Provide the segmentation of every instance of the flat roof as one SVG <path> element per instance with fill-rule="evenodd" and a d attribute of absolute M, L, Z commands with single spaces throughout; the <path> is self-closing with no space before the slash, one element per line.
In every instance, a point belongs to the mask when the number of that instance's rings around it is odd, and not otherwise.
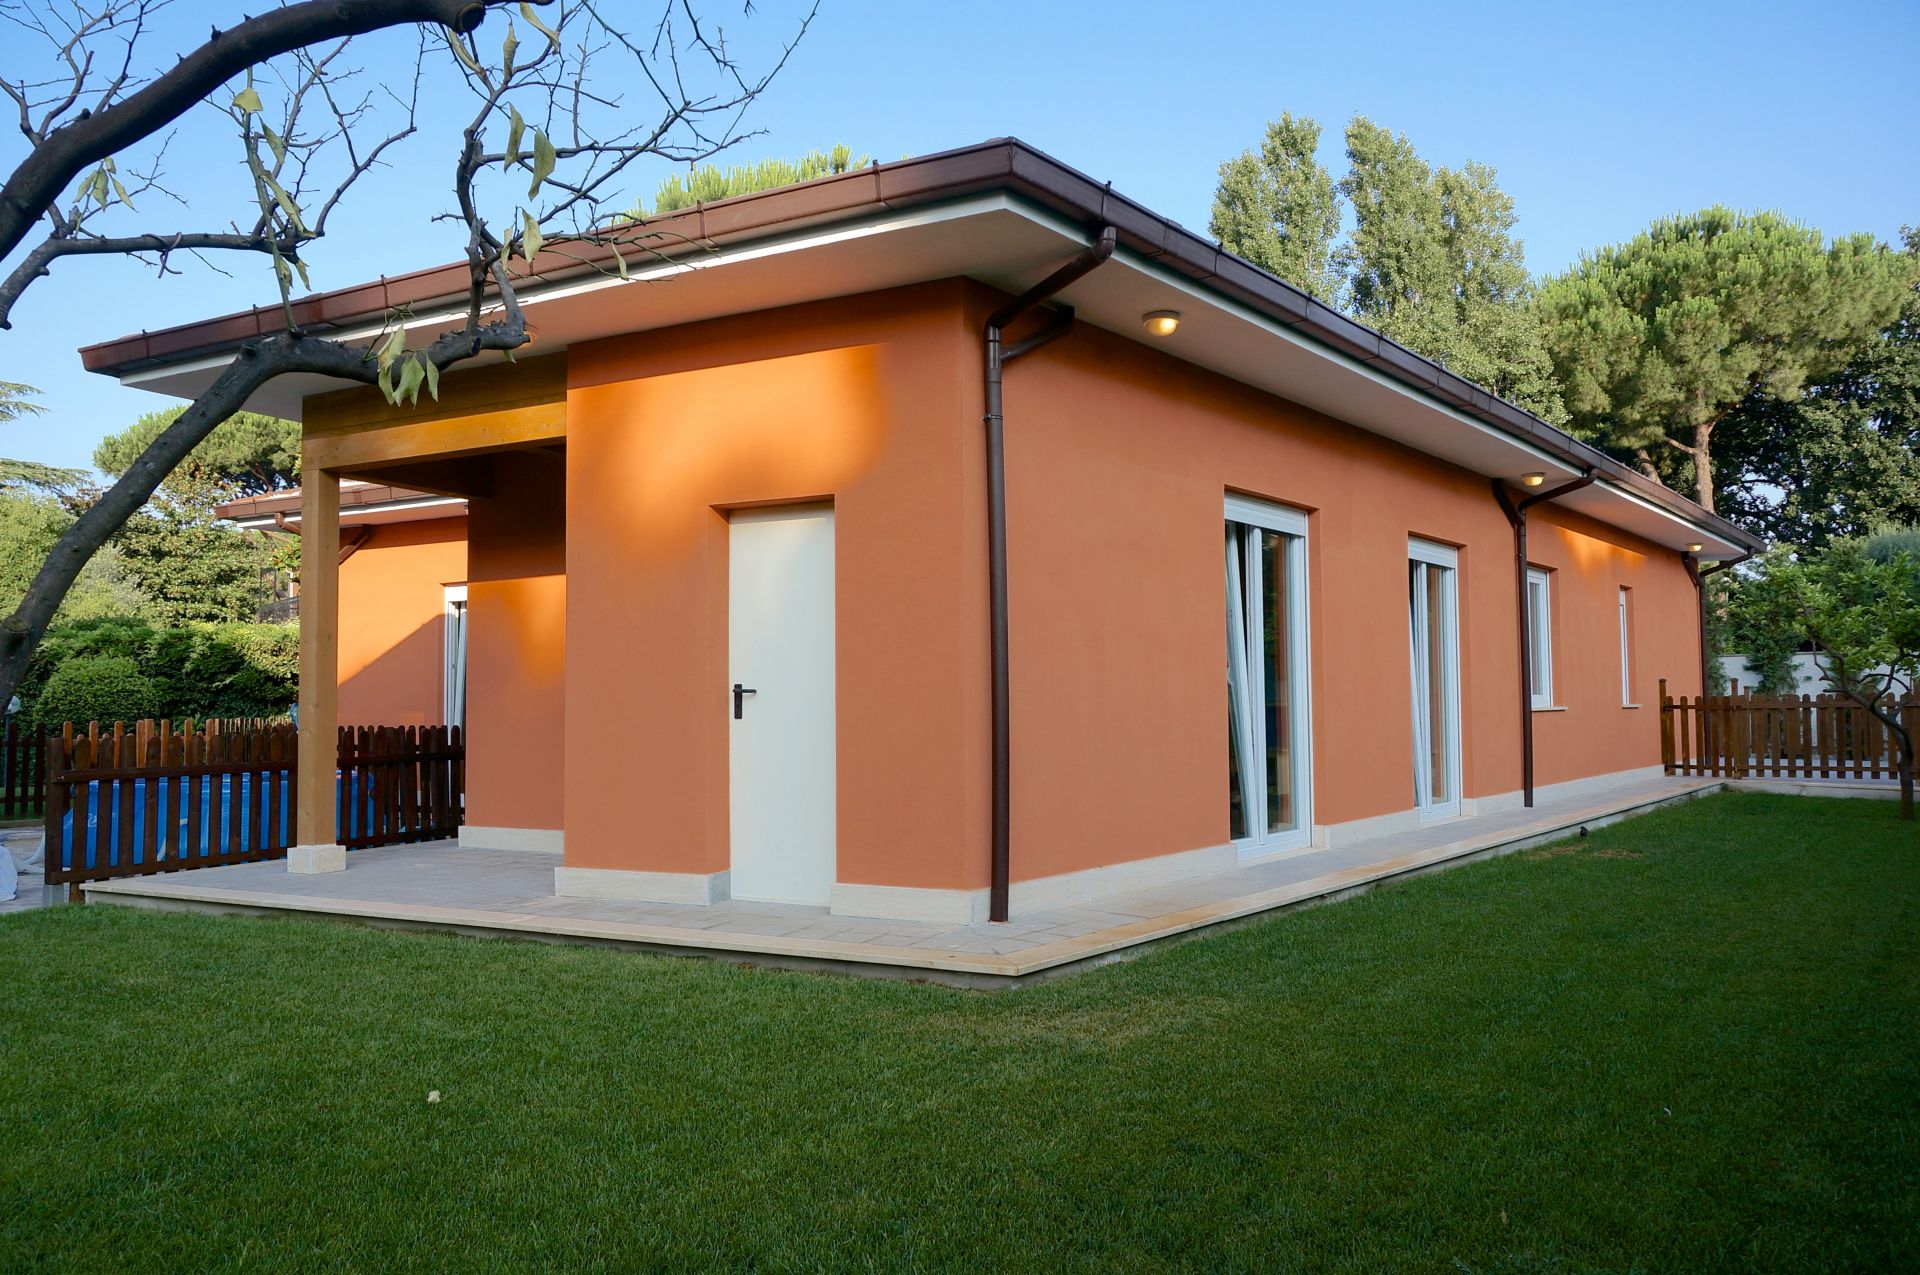
<path fill-rule="evenodd" d="M 1016 139 L 999 139 L 947 152 L 888 163 L 655 216 L 623 233 L 629 280 L 615 276 L 613 247 L 574 243 L 513 266 L 529 316 L 540 305 L 541 352 L 585 339 L 958 274 L 1017 292 L 1058 264 L 1059 254 L 1113 225 L 1125 271 L 1097 270 L 1062 295 L 1086 320 L 1141 341 L 1137 317 L 1156 297 L 1210 310 L 1206 322 L 1183 322 L 1181 339 L 1154 343 L 1157 348 L 1492 477 L 1543 470 L 1552 484 L 1592 470 L 1597 483 L 1559 503 L 1674 548 L 1698 541 L 1709 559 L 1763 548 L 1762 540 L 1593 447 L 1346 316 L 1228 251 Z M 247 341 L 285 328 L 285 313 L 273 305 L 82 347 L 86 368 L 165 393 L 190 397 Z M 314 333 L 352 339 L 371 334 L 396 306 L 410 309 L 413 326 L 442 330 L 465 308 L 466 264 L 453 263 L 301 298 L 291 305 L 293 321 Z M 731 288 L 648 293 L 646 306 L 592 296 L 609 287 L 692 278 L 723 268 Z M 345 383 L 293 375 L 248 405 L 298 415 L 300 397 Z M 798 269 L 801 258 L 828 268 Z"/>

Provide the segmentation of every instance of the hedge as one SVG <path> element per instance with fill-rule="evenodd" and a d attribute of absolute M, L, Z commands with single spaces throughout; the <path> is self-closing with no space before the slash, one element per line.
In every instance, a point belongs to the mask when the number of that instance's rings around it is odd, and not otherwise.
<path fill-rule="evenodd" d="M 27 719 L 54 726 L 69 720 L 130 720 L 146 716 L 185 719 L 283 716 L 297 700 L 298 628 L 294 624 L 196 623 L 170 627 L 124 618 L 72 622 L 50 628 L 36 653 L 20 691 Z M 148 689 L 144 695 L 132 682 L 118 683 L 127 697 L 124 705 L 105 705 L 88 717 L 71 716 L 71 704 L 51 696 L 61 672 L 71 663 L 104 660 L 126 661 Z M 91 664 L 80 680 L 99 681 L 104 671 Z"/>
<path fill-rule="evenodd" d="M 55 669 L 36 699 L 35 714 L 45 723 L 135 720 L 155 715 L 155 688 L 152 680 L 143 674 L 134 660 L 123 656 L 90 655 L 68 660 Z"/>

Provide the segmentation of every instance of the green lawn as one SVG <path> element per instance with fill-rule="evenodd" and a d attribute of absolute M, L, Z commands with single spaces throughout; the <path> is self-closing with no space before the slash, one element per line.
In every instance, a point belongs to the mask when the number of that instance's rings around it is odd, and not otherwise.
<path fill-rule="evenodd" d="M 1885 803 L 1742 796 L 1704 800 L 1568 842 L 1215 936 L 1031 989 L 982 993 L 564 947 L 384 933 L 321 923 L 198 918 L 89 906 L 0 919 L 0 1071 L 8 1091 L 0 1137 L 0 1267 L 19 1269 L 589 1268 L 1604 1271 L 1920 1269 L 1920 837 Z"/>

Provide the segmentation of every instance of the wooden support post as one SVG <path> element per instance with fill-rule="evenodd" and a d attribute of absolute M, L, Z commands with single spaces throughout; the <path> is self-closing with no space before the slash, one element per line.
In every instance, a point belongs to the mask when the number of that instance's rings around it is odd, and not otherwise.
<path fill-rule="evenodd" d="M 299 873 L 338 871 L 346 866 L 346 852 L 338 841 L 336 825 L 336 792 L 339 563 L 339 473 L 303 461 L 301 519 L 299 719 L 297 754 L 295 844 L 288 850 L 288 871 Z"/>

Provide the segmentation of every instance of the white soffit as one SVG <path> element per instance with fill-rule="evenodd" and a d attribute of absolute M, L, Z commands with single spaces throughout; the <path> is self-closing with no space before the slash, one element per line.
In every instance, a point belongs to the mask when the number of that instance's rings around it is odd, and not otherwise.
<path fill-rule="evenodd" d="M 577 342 L 965 275 L 1017 294 L 1091 242 L 1082 229 L 1001 193 L 758 241 L 631 270 L 629 280 L 598 274 L 523 293 L 522 305 L 540 338 L 529 354 L 554 352 Z M 1544 472 L 1551 486 L 1578 476 L 1573 465 L 1296 332 L 1286 325 L 1124 250 L 1061 294 L 1082 320 L 1481 475 L 1517 480 L 1525 472 Z M 1700 542 L 1706 560 L 1736 556 L 1743 551 L 1622 487 L 1604 480 L 1556 502 L 1674 549 Z M 219 356 L 126 374 L 121 383 L 187 399 L 204 389 L 230 360 Z M 247 409 L 299 419 L 303 397 L 349 384 L 329 378 L 295 375 L 278 378 L 246 402 Z M 1170 338 L 1148 338 L 1139 322 L 1142 313 L 1163 307 L 1181 311 L 1181 328 Z M 462 311 L 452 308 L 418 315 L 408 329 L 420 341 L 458 321 Z M 334 334 L 349 341 L 374 336 L 378 323 Z"/>

